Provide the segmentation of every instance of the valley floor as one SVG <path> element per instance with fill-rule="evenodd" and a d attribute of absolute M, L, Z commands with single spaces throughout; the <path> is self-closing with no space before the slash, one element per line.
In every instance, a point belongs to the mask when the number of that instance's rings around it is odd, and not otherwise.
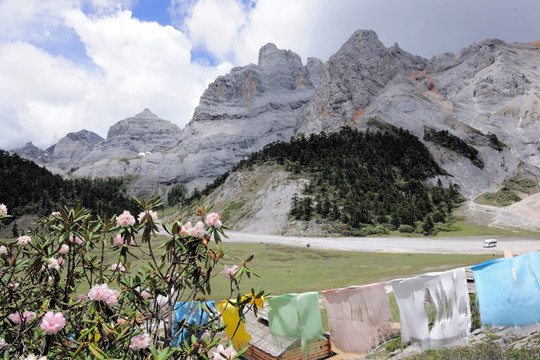
<path fill-rule="evenodd" d="M 235 242 L 266 243 L 315 248 L 316 249 L 339 250 L 366 252 L 411 253 L 468 254 L 495 254 L 500 255 L 509 250 L 516 255 L 540 250 L 540 240 L 513 237 L 511 238 L 497 237 L 498 246 L 490 248 L 482 248 L 483 241 L 491 236 L 445 237 L 430 238 L 426 237 L 360 237 L 356 238 L 348 237 L 290 237 L 274 235 L 252 234 L 248 233 L 227 231 L 228 238 L 224 241 Z"/>
<path fill-rule="evenodd" d="M 473 201 L 467 201 L 461 208 L 457 210 L 456 214 L 464 216 L 469 221 L 479 224 L 500 227 L 512 227 L 533 230 L 540 228 L 540 193 L 536 193 L 512 205 L 504 207 L 498 207 L 478 204 Z"/>

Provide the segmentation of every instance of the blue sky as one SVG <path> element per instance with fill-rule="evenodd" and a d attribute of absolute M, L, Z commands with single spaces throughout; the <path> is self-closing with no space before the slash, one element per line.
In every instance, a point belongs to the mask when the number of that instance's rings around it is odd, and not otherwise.
<path fill-rule="evenodd" d="M 535 0 L 306 0 L 0 0 L 0 130 L 0 148 L 9 149 L 22 146 L 29 140 L 44 150 L 69 132 L 87 129 L 105 137 L 110 126 L 149 107 L 157 115 L 182 127 L 190 120 L 204 90 L 217 76 L 225 74 L 233 67 L 257 62 L 259 48 L 269 42 L 298 53 L 304 61 L 311 56 L 326 60 L 358 29 L 373 29 L 387 47 L 397 42 L 401 48 L 413 54 L 429 57 L 445 52 L 457 52 L 475 42 L 490 38 L 523 42 L 540 40 L 540 2 Z"/>
<path fill-rule="evenodd" d="M 139 0 L 132 6 L 132 12 L 133 16 L 142 21 L 154 21 L 164 26 L 172 24 L 171 16 L 167 8 L 171 5 L 169 0 Z"/>

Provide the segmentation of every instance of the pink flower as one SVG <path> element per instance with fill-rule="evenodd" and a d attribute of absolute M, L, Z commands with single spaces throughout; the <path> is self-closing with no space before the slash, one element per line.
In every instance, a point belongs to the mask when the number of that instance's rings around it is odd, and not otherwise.
<path fill-rule="evenodd" d="M 116 222 L 118 226 L 122 227 L 126 227 L 133 226 L 135 223 L 135 218 L 131 215 L 129 211 L 125 210 L 122 214 L 116 217 Z"/>
<path fill-rule="evenodd" d="M 130 348 L 134 351 L 138 351 L 146 348 L 149 347 L 151 341 L 149 333 L 145 333 L 140 335 L 135 336 L 131 339 Z"/>
<path fill-rule="evenodd" d="M 236 273 L 239 269 L 239 267 L 238 265 L 234 265 L 230 268 L 226 265 L 224 265 L 224 269 L 223 272 L 222 272 L 225 278 L 234 278 L 236 277 Z"/>
<path fill-rule="evenodd" d="M 5 340 L 3 339 L 5 338 L 0 338 L 0 349 L 6 346 L 7 344 Z"/>
<path fill-rule="evenodd" d="M 220 228 L 222 225 L 222 223 L 220 219 L 221 217 L 222 216 L 214 212 L 207 214 L 205 220 L 206 225 L 215 227 L 216 228 Z"/>
<path fill-rule="evenodd" d="M 61 258 L 57 260 L 57 259 L 51 257 L 51 258 L 47 260 L 49 261 L 48 268 L 51 269 L 59 270 L 61 265 L 60 262 L 60 260 Z"/>
<path fill-rule="evenodd" d="M 62 244 L 62 245 L 59 251 L 58 250 L 59 254 L 67 254 L 69 251 L 69 246 L 66 244 Z"/>
<path fill-rule="evenodd" d="M 0 248 L 0 255 L 4 255 L 8 253 L 6 252 L 8 252 L 6 247 L 3 245 L 1 245 Z"/>
<path fill-rule="evenodd" d="M 26 235 L 22 235 L 24 236 L 20 236 L 17 240 L 19 245 L 24 246 L 28 245 L 28 244 L 32 243 L 32 239 L 28 236 Z"/>
<path fill-rule="evenodd" d="M 21 324 L 22 320 L 20 314 L 18 313 L 12 313 L 7 316 L 9 320 L 16 324 Z"/>
<path fill-rule="evenodd" d="M 114 240 L 117 246 L 121 247 L 122 245 L 123 247 L 124 238 L 120 235 L 122 234 L 117 234 Z"/>
<path fill-rule="evenodd" d="M 120 263 L 116 264 L 112 264 L 111 267 L 111 268 L 113 271 L 117 270 L 121 272 L 125 272 L 126 270 L 126 268 Z"/>
<path fill-rule="evenodd" d="M 47 360 L 47 356 L 42 356 L 38 358 L 36 355 L 31 354 L 26 357 L 21 357 L 20 360 Z"/>
<path fill-rule="evenodd" d="M 105 301 L 105 302 L 108 307 L 112 307 L 116 305 L 118 300 L 119 294 L 120 296 L 120 291 L 115 290 L 111 290 L 109 294 L 109 295 Z"/>
<path fill-rule="evenodd" d="M 141 224 L 144 222 L 142 221 L 145 216 L 146 215 L 150 215 L 150 218 L 151 216 L 153 222 L 156 222 L 157 220 L 157 214 L 156 212 L 151 210 L 146 210 L 148 211 L 142 212 L 138 215 L 138 222 Z"/>
<path fill-rule="evenodd" d="M 18 289 L 16 288 L 18 288 L 20 284 L 17 282 L 13 282 L 15 283 L 10 283 L 9 282 L 8 287 L 14 291 Z"/>
<path fill-rule="evenodd" d="M 8 315 L 8 319 L 10 319 L 13 323 L 17 324 L 21 324 L 22 322 L 27 323 L 28 323 L 36 317 L 36 313 L 32 311 L 24 311 L 21 316 L 19 312 Z"/>
<path fill-rule="evenodd" d="M 117 234 L 114 240 L 117 246 L 122 247 L 124 243 L 124 237 L 121 236 L 121 234 Z M 132 246 L 136 246 L 136 244 L 134 240 L 132 238 L 129 245 Z"/>
<path fill-rule="evenodd" d="M 88 297 L 87 296 L 86 294 L 80 294 L 77 296 L 77 300 L 79 301 L 83 301 L 82 302 L 86 301 Z"/>
<path fill-rule="evenodd" d="M 90 290 L 88 294 L 88 298 L 94 301 L 100 301 L 105 302 L 108 307 L 112 307 L 116 305 L 120 292 L 116 290 L 109 289 L 107 284 L 100 284 L 102 285 L 95 284 Z"/>
<path fill-rule="evenodd" d="M 0 203 L 0 215 L 2 215 L 6 216 L 8 212 L 7 209 L 6 205 L 2 203 L 1 205 Z"/>
<path fill-rule="evenodd" d="M 61 258 L 57 258 L 59 259 L 57 261 L 60 266 L 63 266 L 65 262 L 65 259 Z"/>
<path fill-rule="evenodd" d="M 222 344 L 219 344 L 216 350 L 213 354 L 213 360 L 232 360 L 237 354 L 237 353 L 232 346 L 232 345 L 226 348 L 224 348 Z"/>
<path fill-rule="evenodd" d="M 82 245 L 84 242 L 84 240 L 80 239 L 78 236 L 74 235 L 70 235 L 69 240 L 71 243 L 75 243 L 79 245 Z"/>
<path fill-rule="evenodd" d="M 53 280 L 55 279 L 51 276 L 49 276 L 48 279 L 48 283 L 55 281 Z"/>
<path fill-rule="evenodd" d="M 147 299 L 152 295 L 146 290 L 145 290 L 141 292 L 140 287 L 136 287 L 134 290 L 140 293 L 141 297 L 146 300 Z"/>
<path fill-rule="evenodd" d="M 188 231 L 188 235 L 193 236 L 200 239 L 207 234 L 206 233 L 206 229 L 203 222 L 202 221 L 198 221 L 197 224 Z"/>
<path fill-rule="evenodd" d="M 51 216 L 54 217 L 59 217 L 61 215 L 59 211 L 55 211 L 51 213 Z"/>
<path fill-rule="evenodd" d="M 117 320 L 117 324 L 120 325 L 127 323 L 127 320 L 123 318 L 118 318 Z"/>
<path fill-rule="evenodd" d="M 188 221 L 181 227 L 180 234 L 182 236 L 189 236 L 192 228 L 192 225 L 190 221 Z"/>
<path fill-rule="evenodd" d="M 46 334 L 50 335 L 54 335 L 65 327 L 66 323 L 64 316 L 61 312 L 53 313 L 55 312 L 48 311 L 42 318 L 41 328 L 44 330 Z"/>

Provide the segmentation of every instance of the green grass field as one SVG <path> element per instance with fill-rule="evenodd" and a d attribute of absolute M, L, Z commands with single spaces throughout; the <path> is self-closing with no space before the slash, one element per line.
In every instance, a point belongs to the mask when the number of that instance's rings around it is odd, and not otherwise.
<path fill-rule="evenodd" d="M 229 252 L 220 264 L 231 266 L 239 263 L 253 254 L 255 259 L 247 265 L 261 277 L 244 278 L 241 283 L 241 290 L 247 292 L 260 286 L 266 292 L 276 295 L 296 292 L 319 291 L 355 285 L 361 285 L 416 275 L 428 272 L 445 270 L 477 264 L 493 258 L 489 255 L 388 254 L 321 250 L 304 247 L 292 247 L 272 244 L 234 243 L 221 243 L 220 246 Z M 228 296 L 229 281 L 218 272 L 212 282 L 212 292 L 208 298 L 212 300 L 222 300 Z M 134 247 L 130 249 L 138 258 L 128 257 L 132 271 L 150 259 Z M 103 262 L 107 267 L 119 261 L 119 252 L 106 247 Z M 166 237 L 158 236 L 154 242 L 156 248 Z M 81 286 L 77 291 L 81 293 L 90 290 L 85 286 Z M 209 246 L 216 247 L 215 243 L 211 242 Z M 94 254 L 101 256 L 97 249 Z"/>
<path fill-rule="evenodd" d="M 487 236 L 510 237 L 540 238 L 540 232 L 536 231 L 526 230 L 518 228 L 498 228 L 479 225 L 468 222 L 463 217 L 457 217 L 456 221 L 448 227 L 450 231 L 440 231 L 435 237 L 450 237 L 473 236 Z"/>
<path fill-rule="evenodd" d="M 404 277 L 408 277 L 428 272 L 445 270 L 478 264 L 493 258 L 492 256 L 454 255 L 395 254 L 367 253 L 320 250 L 302 247 L 291 247 L 279 245 L 266 244 L 226 243 L 221 247 L 229 249 L 229 254 L 226 258 L 224 263 L 228 265 L 239 264 L 240 260 L 234 257 L 246 259 L 251 253 L 255 256 L 253 261 L 248 265 L 262 277 L 242 280 L 242 290 L 248 291 L 260 285 L 264 290 L 275 295 L 297 292 L 316 291 L 331 289 L 355 285 L 362 285 Z M 227 296 L 226 289 L 229 281 L 219 274 L 213 283 L 212 299 L 222 299 Z"/>

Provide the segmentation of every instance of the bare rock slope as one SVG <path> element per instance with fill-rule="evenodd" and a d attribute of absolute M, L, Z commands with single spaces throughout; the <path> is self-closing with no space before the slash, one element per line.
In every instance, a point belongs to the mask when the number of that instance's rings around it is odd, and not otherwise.
<path fill-rule="evenodd" d="M 205 91 L 190 123 L 182 131 L 175 125 L 159 118 L 147 109 L 133 117 L 121 121 L 110 128 L 107 139 L 97 144 L 88 155 L 76 163 L 77 169 L 71 176 L 103 177 L 107 176 L 126 177 L 134 194 L 164 194 L 168 186 L 179 183 L 185 184 L 191 190 L 196 187 L 200 188 L 222 174 L 243 158 L 273 141 L 288 141 L 293 135 L 299 113 L 313 95 L 320 81 L 324 65 L 320 60 L 311 57 L 305 66 L 298 55 L 288 50 L 281 50 L 271 43 L 260 49 L 258 64 L 233 69 L 228 75 L 218 77 Z"/>
<path fill-rule="evenodd" d="M 132 192 L 142 194 L 165 194 L 169 186 L 178 183 L 186 184 L 189 190 L 203 186 L 231 168 L 243 158 L 273 141 L 286 140 L 301 132 L 306 134 L 338 130 L 345 125 L 364 130 L 386 130 L 390 125 L 405 128 L 423 139 L 426 132 L 444 130 L 464 141 L 478 152 L 476 162 L 429 140 L 423 140 L 439 163 L 449 174 L 443 181 L 457 183 L 465 196 L 471 199 L 484 192 L 499 190 L 508 180 L 525 178 L 538 184 L 540 173 L 540 126 L 540 47 L 538 43 L 507 43 L 493 38 L 474 44 L 456 54 L 446 53 L 427 59 L 407 53 L 396 44 L 386 48 L 373 31 L 359 30 L 324 64 L 319 59 L 309 58 L 305 66 L 297 54 L 269 43 L 261 48 L 258 63 L 235 68 L 227 75 L 218 77 L 204 92 L 189 124 L 182 130 L 146 110 L 111 127 L 107 139 L 97 143 L 75 140 L 69 135 L 52 149 L 45 166 L 60 168 L 65 172 L 78 169 L 70 175 L 95 177 L 112 176 L 124 177 L 130 181 Z M 19 151 L 29 157 L 44 156 L 30 144 Z"/>
<path fill-rule="evenodd" d="M 325 130 L 333 131 L 348 125 L 362 129 L 385 129 L 388 124 L 408 129 L 422 139 L 426 130 L 447 131 L 463 140 L 478 151 L 481 166 L 449 149 L 441 147 L 429 141 L 424 141 L 437 160 L 451 175 L 446 181 L 459 184 L 465 195 L 471 198 L 486 191 L 494 191 L 500 188 L 506 179 L 527 174 L 531 179 L 540 175 L 538 154 L 540 129 L 537 123 L 540 112 L 540 47 L 532 44 L 508 44 L 498 40 L 490 39 L 474 44 L 457 54 L 444 54 L 428 60 L 408 54 L 396 45 L 386 49 L 373 31 L 357 31 L 326 64 L 321 84 L 313 98 L 301 114 L 297 131 L 309 134 Z M 493 134 L 505 145 L 498 148 L 493 143 Z"/>

